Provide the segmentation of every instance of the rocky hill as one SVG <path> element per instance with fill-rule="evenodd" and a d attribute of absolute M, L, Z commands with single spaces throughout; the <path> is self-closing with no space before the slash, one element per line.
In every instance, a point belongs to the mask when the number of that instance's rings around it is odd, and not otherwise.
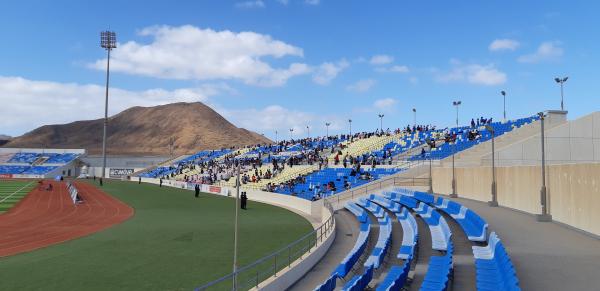
<path fill-rule="evenodd" d="M 107 153 L 113 155 L 161 155 L 170 153 L 171 140 L 175 154 L 185 154 L 207 149 L 270 143 L 270 140 L 254 132 L 235 126 L 209 107 L 199 102 L 194 103 L 176 103 L 152 107 L 133 107 L 123 111 L 109 118 L 107 137 L 108 145 Z M 46 125 L 11 140 L 3 147 L 85 148 L 91 155 L 101 153 L 102 141 L 103 119 L 78 121 L 67 124 L 55 125 Z"/>

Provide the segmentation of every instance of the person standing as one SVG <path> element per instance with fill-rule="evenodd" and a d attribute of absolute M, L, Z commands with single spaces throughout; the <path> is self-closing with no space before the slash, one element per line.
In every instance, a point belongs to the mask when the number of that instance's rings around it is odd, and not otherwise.
<path fill-rule="evenodd" d="M 101 176 L 99 179 L 100 186 L 103 186 L 103 179 Z"/>
<path fill-rule="evenodd" d="M 241 208 L 245 210 L 247 209 L 247 198 L 248 200 L 246 193 L 247 192 L 242 192 L 241 199 Z"/>
<path fill-rule="evenodd" d="M 162 187 L 163 181 L 162 177 L 159 181 L 159 187 Z"/>
<path fill-rule="evenodd" d="M 141 177 L 142 176 L 138 177 L 138 184 L 141 184 Z"/>
<path fill-rule="evenodd" d="M 200 191 L 200 187 L 197 183 L 195 186 L 195 197 L 198 198 L 199 196 Z"/>

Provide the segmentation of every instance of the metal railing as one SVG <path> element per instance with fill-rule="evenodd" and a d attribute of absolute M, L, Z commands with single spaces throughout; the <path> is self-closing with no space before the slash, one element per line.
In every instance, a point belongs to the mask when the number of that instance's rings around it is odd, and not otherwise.
<path fill-rule="evenodd" d="M 196 291 L 205 290 L 248 290 L 257 287 L 261 287 L 261 283 L 273 276 L 277 277 L 279 273 L 292 268 L 292 263 L 298 259 L 302 259 L 310 254 L 312 248 L 321 245 L 326 238 L 332 233 L 335 228 L 335 219 L 333 213 L 333 209 L 330 203 L 324 201 L 325 205 L 332 215 L 322 224 L 317 228 L 297 240 L 275 252 L 268 255 L 250 264 L 240 268 L 237 271 L 205 284 L 195 289 Z"/>
<path fill-rule="evenodd" d="M 386 188 L 392 186 L 429 186 L 429 177 L 422 178 L 416 177 L 397 177 L 393 176 L 391 177 L 383 178 L 357 188 L 343 192 L 339 194 L 325 198 L 327 202 L 331 204 L 335 203 L 338 208 L 341 202 L 342 203 L 346 201 L 352 200 L 356 197 L 371 194 L 370 192 Z"/>

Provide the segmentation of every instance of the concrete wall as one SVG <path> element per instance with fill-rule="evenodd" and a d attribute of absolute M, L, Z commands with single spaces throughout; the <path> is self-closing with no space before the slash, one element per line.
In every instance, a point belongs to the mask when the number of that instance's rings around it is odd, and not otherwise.
<path fill-rule="evenodd" d="M 548 164 L 581 163 L 591 163 L 600 162 L 600 112 L 596 112 L 572 121 L 567 122 L 546 130 L 546 160 Z M 501 148 L 497 148 L 496 157 L 498 164 L 502 166 L 521 165 L 538 165 L 541 160 L 541 146 L 540 135 L 539 131 L 527 139 L 517 143 Z M 491 152 L 483 157 L 482 164 L 487 165 L 491 164 Z"/>
<path fill-rule="evenodd" d="M 555 220 L 596 235 L 600 235 L 600 173 L 600 163 L 588 163 L 586 164 L 567 164 L 547 166 L 547 187 L 549 202 L 549 212 Z M 498 203 L 502 206 L 512 208 L 534 214 L 539 214 L 541 210 L 540 198 L 541 178 L 541 166 L 513 166 L 511 167 L 497 167 L 497 177 Z M 461 197 L 482 201 L 491 201 L 491 190 L 492 172 L 490 167 L 456 168 L 457 193 Z M 433 188 L 435 193 L 451 194 L 452 168 L 433 168 Z"/>

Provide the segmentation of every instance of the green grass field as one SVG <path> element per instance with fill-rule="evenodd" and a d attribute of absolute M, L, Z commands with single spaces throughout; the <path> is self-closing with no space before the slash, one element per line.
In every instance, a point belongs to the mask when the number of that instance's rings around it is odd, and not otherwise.
<path fill-rule="evenodd" d="M 0 180 L 0 214 L 7 211 L 20 201 L 23 198 L 37 185 L 34 181 L 4 180 Z"/>
<path fill-rule="evenodd" d="M 134 208 L 136 213 L 130 220 L 106 230 L 89 236 L 28 253 L 0 259 L 0 290 L 188 290 L 232 272 L 234 199 L 206 194 L 197 199 L 193 197 L 193 192 L 153 185 L 111 181 L 105 183 L 104 190 Z M 302 217 L 292 212 L 276 207 L 249 201 L 249 210 L 240 212 L 239 256 L 240 266 L 245 265 L 294 241 L 312 230 L 310 223 Z"/>

